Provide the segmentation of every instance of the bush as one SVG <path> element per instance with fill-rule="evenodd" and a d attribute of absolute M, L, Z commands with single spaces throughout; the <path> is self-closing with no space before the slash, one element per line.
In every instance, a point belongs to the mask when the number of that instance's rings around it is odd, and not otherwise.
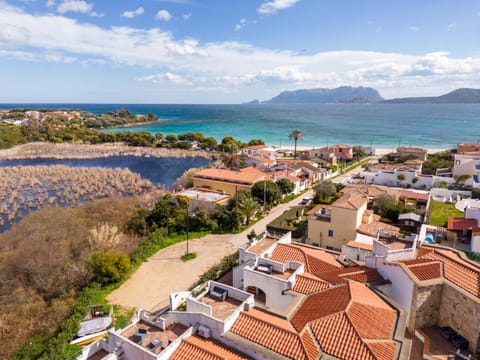
<path fill-rule="evenodd" d="M 102 284 L 109 284 L 117 282 L 121 280 L 129 273 L 131 266 L 130 258 L 125 254 L 108 252 L 106 253 L 96 253 L 92 255 L 88 262 L 88 266 L 94 274 L 94 277 L 96 281 Z"/>
<path fill-rule="evenodd" d="M 405 180 L 406 178 L 407 177 L 403 174 L 399 174 L 397 177 L 398 180 L 401 181 Z"/>
<path fill-rule="evenodd" d="M 294 188 L 294 185 L 289 179 L 285 178 L 280 178 L 276 183 L 278 187 L 279 187 L 282 194 L 288 194 L 292 192 Z"/>
<path fill-rule="evenodd" d="M 199 279 L 192 287 L 193 288 L 197 286 L 210 280 L 217 280 L 223 276 L 228 272 L 238 265 L 239 261 L 239 253 L 237 250 L 234 254 L 228 255 L 223 258 L 220 262 L 209 269 L 203 274 L 201 275 Z"/>

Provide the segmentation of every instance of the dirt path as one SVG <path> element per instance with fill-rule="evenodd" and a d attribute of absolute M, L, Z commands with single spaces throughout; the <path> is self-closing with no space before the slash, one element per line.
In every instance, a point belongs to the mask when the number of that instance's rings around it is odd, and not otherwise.
<path fill-rule="evenodd" d="M 267 224 L 281 214 L 292 205 L 296 205 L 301 201 L 301 197 L 286 204 L 281 204 L 274 209 L 262 220 L 240 234 L 214 235 L 208 235 L 202 238 L 190 240 L 190 252 L 197 252 L 197 258 L 184 263 L 180 258 L 186 252 L 186 242 L 179 243 L 159 251 L 142 264 L 137 270 L 121 287 L 109 294 L 108 299 L 110 303 L 132 308 L 153 310 L 168 304 L 168 295 L 173 292 L 186 290 L 209 268 L 220 261 L 223 257 L 236 251 L 239 247 L 247 242 L 247 235 L 253 228 L 257 234 L 265 231 Z M 311 190 L 303 196 L 311 196 Z"/>

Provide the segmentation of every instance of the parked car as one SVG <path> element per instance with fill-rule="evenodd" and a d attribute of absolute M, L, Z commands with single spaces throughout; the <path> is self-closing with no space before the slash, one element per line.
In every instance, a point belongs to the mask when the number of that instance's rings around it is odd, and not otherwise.
<path fill-rule="evenodd" d="M 308 205 L 312 202 L 313 198 L 314 197 L 304 197 L 301 202 L 302 205 Z"/>

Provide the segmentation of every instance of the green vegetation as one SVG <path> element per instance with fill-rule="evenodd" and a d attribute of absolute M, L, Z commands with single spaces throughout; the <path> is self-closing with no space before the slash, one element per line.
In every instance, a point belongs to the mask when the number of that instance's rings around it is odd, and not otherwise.
<path fill-rule="evenodd" d="M 480 254 L 472 251 L 465 251 L 466 256 L 471 260 L 480 263 Z"/>
<path fill-rule="evenodd" d="M 105 285 L 118 282 L 124 279 L 131 269 L 131 264 L 130 259 L 126 254 L 110 252 L 105 253 L 94 253 L 87 262 L 87 265 L 94 274 L 94 281 Z"/>
<path fill-rule="evenodd" d="M 0 124 L 0 149 L 4 149 L 9 148 L 13 146 L 22 144 L 27 142 L 28 140 L 24 135 L 21 130 L 18 126 Z"/>
<path fill-rule="evenodd" d="M 329 204 L 333 203 L 336 199 L 336 194 L 341 189 L 337 189 L 337 185 L 329 180 L 325 180 L 318 183 L 313 187 L 315 194 L 313 202 L 317 204 Z"/>
<path fill-rule="evenodd" d="M 300 140 L 304 138 L 304 135 L 302 131 L 298 129 L 294 129 L 289 135 L 289 139 L 293 139 L 294 141 L 294 159 L 298 158 L 297 157 L 297 144 L 298 140 Z"/>
<path fill-rule="evenodd" d="M 185 254 L 181 257 L 182 261 L 186 262 L 190 260 L 194 259 L 198 256 L 197 255 L 195 252 L 189 252 L 191 253 Z"/>
<path fill-rule="evenodd" d="M 140 123 L 151 122 L 157 121 L 158 119 L 154 114 L 140 115 L 135 115 L 131 113 L 125 109 L 119 109 L 113 112 L 108 112 L 104 114 L 85 114 L 85 125 L 90 128 L 101 128 L 118 127 L 126 125 L 131 125 Z"/>
<path fill-rule="evenodd" d="M 450 168 L 453 166 L 454 156 L 450 151 L 438 152 L 440 153 L 432 154 L 428 155 L 427 159 L 424 163 L 422 167 L 422 173 L 425 174 L 435 175 L 437 169 L 442 168 Z"/>
<path fill-rule="evenodd" d="M 294 189 L 294 185 L 289 179 L 285 178 L 282 178 L 278 180 L 277 179 L 276 183 L 280 190 L 283 195 L 290 194 Z"/>
<path fill-rule="evenodd" d="M 374 212 L 379 215 L 385 220 L 388 219 L 388 221 L 393 223 L 397 223 L 399 214 L 404 213 L 408 211 L 403 203 L 398 202 L 394 196 L 386 194 L 381 194 L 383 195 L 378 196 L 375 202 L 374 208 Z"/>
<path fill-rule="evenodd" d="M 251 190 L 253 196 L 258 202 L 262 204 L 267 208 L 269 208 L 280 201 L 281 201 L 282 194 L 280 188 L 276 183 L 269 181 L 260 181 L 255 183 Z M 266 202 L 264 205 L 264 201 Z"/>
<path fill-rule="evenodd" d="M 303 216 L 303 209 L 299 208 L 293 208 L 286 211 L 267 225 L 267 230 L 270 232 L 284 234 L 290 231 L 292 232 L 292 237 L 298 239 L 303 238 L 306 232 L 307 222 L 306 217 Z"/>
<path fill-rule="evenodd" d="M 464 214 L 456 209 L 454 204 L 449 204 L 435 201 L 431 201 L 429 210 L 428 215 L 428 220 L 429 224 L 436 226 L 446 226 L 448 222 L 448 218 L 453 217 L 463 217 Z"/>

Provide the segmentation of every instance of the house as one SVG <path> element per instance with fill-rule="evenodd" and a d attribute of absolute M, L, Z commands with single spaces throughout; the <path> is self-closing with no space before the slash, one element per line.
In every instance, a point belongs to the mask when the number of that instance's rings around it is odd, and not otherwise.
<path fill-rule="evenodd" d="M 460 154 L 476 152 L 480 152 L 480 143 L 463 143 L 461 144 L 457 144 L 457 153 Z"/>
<path fill-rule="evenodd" d="M 421 226 L 423 222 L 423 216 L 417 214 L 412 212 L 408 213 L 404 213 L 399 215 L 398 218 L 398 226 L 401 230 L 413 233 L 419 233 Z"/>
<path fill-rule="evenodd" d="M 467 175 L 471 177 L 465 181 L 465 185 L 471 185 L 474 187 L 480 187 L 480 152 L 468 152 L 463 153 L 459 153 L 455 154 L 454 160 L 454 164 L 452 172 L 454 177 L 457 176 Z"/>
<path fill-rule="evenodd" d="M 269 157 L 262 156 L 256 155 L 252 155 L 254 156 L 249 156 L 246 160 L 246 164 L 253 167 L 260 168 L 269 168 L 275 165 L 277 161 Z"/>
<path fill-rule="evenodd" d="M 70 121 L 75 118 L 75 114 L 69 112 L 63 111 L 54 111 L 49 114 L 52 115 L 56 117 L 69 122 Z"/>
<path fill-rule="evenodd" d="M 466 346 L 472 354 L 476 354 L 480 352 L 480 294 L 480 268 L 478 264 L 468 260 L 464 254 L 455 250 L 439 246 L 419 246 L 413 259 L 397 259 L 387 260 L 378 254 L 367 259 L 365 265 L 374 268 L 383 276 L 392 282 L 378 287 L 384 294 L 393 298 L 408 314 L 407 328 L 423 345 L 423 352 L 431 358 L 434 350 L 437 355 L 447 357 L 454 354 L 457 348 L 452 346 L 448 339 L 443 339 L 440 332 L 448 330 L 452 334 L 461 335 L 455 340 L 467 339 Z M 444 350 L 451 348 L 451 352 Z"/>
<path fill-rule="evenodd" d="M 189 188 L 176 194 L 187 197 L 190 201 L 190 211 L 200 208 L 206 210 L 210 212 L 214 211 L 217 205 L 226 205 L 228 201 L 232 196 L 232 195 L 205 189 L 206 188 Z"/>
<path fill-rule="evenodd" d="M 250 167 L 239 170 L 234 170 L 210 168 L 201 170 L 195 173 L 192 178 L 194 187 L 212 190 L 218 192 L 233 195 L 239 190 L 243 189 L 249 191 L 256 182 L 265 180 L 265 174 L 251 167 Z"/>
<path fill-rule="evenodd" d="M 300 159 L 305 160 L 312 160 L 323 165 L 337 165 L 337 158 L 335 155 L 335 149 L 328 147 L 323 147 L 321 148 L 316 148 L 301 150 L 299 153 Z"/>
<path fill-rule="evenodd" d="M 326 178 L 328 171 L 325 169 L 318 167 L 318 165 L 313 162 L 309 161 L 287 161 L 283 160 L 280 163 L 290 170 L 292 175 L 297 177 L 303 180 L 308 181 L 308 186 L 312 186 L 315 183 Z"/>
<path fill-rule="evenodd" d="M 395 226 L 381 222 L 380 217 L 367 208 L 369 201 L 369 196 L 361 191 L 354 191 L 351 187 L 339 198 L 330 205 L 326 205 L 320 204 L 308 212 L 308 227 L 307 244 L 320 247 L 339 251 L 345 245 L 359 236 L 364 236 L 371 239 L 377 236 L 378 230 L 381 229 L 386 234 L 393 236 L 397 236 L 400 229 Z"/>
<path fill-rule="evenodd" d="M 376 184 L 397 187 L 409 187 L 430 189 L 433 184 L 433 177 L 429 175 L 421 175 L 421 165 L 417 162 L 410 161 L 405 163 L 393 164 L 380 163 L 369 166 L 368 170 L 361 173 L 365 183 L 368 184 Z"/>
<path fill-rule="evenodd" d="M 260 156 L 272 159 L 273 161 L 275 158 L 275 150 L 273 147 L 265 145 L 255 145 L 253 146 L 248 146 L 241 149 L 241 153 L 246 156 L 249 157 Z"/>
<path fill-rule="evenodd" d="M 331 148 L 334 152 L 336 158 L 338 159 L 345 160 L 349 160 L 353 158 L 353 147 L 348 145 L 340 145 L 336 144 L 338 145 L 332 145 Z"/>
<path fill-rule="evenodd" d="M 419 148 L 413 147 L 397 147 L 396 152 L 397 156 L 403 158 L 407 158 L 405 157 L 421 160 L 422 162 L 426 161 L 427 157 L 427 150 Z"/>

